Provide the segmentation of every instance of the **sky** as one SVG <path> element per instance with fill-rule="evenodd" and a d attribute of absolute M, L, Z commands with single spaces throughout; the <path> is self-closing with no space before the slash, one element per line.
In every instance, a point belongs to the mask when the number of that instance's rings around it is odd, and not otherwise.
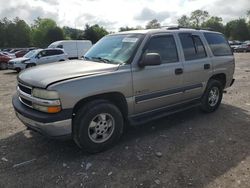
<path fill-rule="evenodd" d="M 165 26 L 177 24 L 177 19 L 184 14 L 189 15 L 193 10 L 200 9 L 208 11 L 210 15 L 222 17 L 224 22 L 241 17 L 244 18 L 247 10 L 250 10 L 250 0 L 0 0 L 0 18 L 6 17 L 10 19 L 18 16 L 20 18 L 25 20 L 28 24 L 32 24 L 34 19 L 38 17 L 45 18 L 51 18 L 55 20 L 59 26 L 67 26 L 82 29 L 84 28 L 85 24 L 98 24 L 104 27 L 109 31 L 117 31 L 121 27 L 127 26 L 132 27 L 141 26 L 145 26 L 147 22 L 155 18 L 159 20 L 161 24 Z"/>

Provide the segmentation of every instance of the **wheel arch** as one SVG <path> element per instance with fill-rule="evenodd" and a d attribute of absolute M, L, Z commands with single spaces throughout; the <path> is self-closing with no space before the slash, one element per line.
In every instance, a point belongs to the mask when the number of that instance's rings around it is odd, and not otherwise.
<path fill-rule="evenodd" d="M 73 110 L 73 117 L 71 118 L 74 118 L 74 116 L 79 109 L 83 106 L 89 102 L 96 100 L 106 100 L 117 106 L 121 112 L 123 116 L 123 118 L 126 118 L 128 114 L 128 107 L 127 102 L 125 97 L 122 93 L 118 92 L 111 92 L 109 93 L 105 93 L 92 96 L 87 97 L 82 99 L 75 104 Z"/>
<path fill-rule="evenodd" d="M 225 73 L 218 73 L 210 77 L 210 79 L 208 81 L 212 79 L 220 81 L 222 84 L 223 88 L 225 88 L 226 84 L 226 80 L 227 78 Z"/>

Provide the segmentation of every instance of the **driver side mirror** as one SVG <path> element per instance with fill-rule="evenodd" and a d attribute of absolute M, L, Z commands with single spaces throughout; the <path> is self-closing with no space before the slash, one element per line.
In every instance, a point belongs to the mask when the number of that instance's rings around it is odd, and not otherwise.
<path fill-rule="evenodd" d="M 143 58 L 141 62 L 139 64 L 140 67 L 150 66 L 154 66 L 162 64 L 161 63 L 161 56 L 157 53 L 147 53 Z"/>

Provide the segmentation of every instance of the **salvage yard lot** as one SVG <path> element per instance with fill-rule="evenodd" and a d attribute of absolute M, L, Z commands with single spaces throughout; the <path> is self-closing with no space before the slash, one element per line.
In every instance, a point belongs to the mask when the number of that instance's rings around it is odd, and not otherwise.
<path fill-rule="evenodd" d="M 128 128 L 121 140 L 114 148 L 100 154 L 90 155 L 80 151 L 72 141 L 60 141 L 50 140 L 38 134 L 26 130 L 24 126 L 15 116 L 11 103 L 11 98 L 15 91 L 17 74 L 11 71 L 0 71 L 0 187 L 119 187 L 198 187 L 249 187 L 250 183 L 250 53 L 235 54 L 236 60 L 236 70 L 235 75 L 236 81 L 232 88 L 229 88 L 224 96 L 221 107 L 213 114 L 204 114 L 197 109 L 193 109 L 183 112 L 140 126 Z"/>

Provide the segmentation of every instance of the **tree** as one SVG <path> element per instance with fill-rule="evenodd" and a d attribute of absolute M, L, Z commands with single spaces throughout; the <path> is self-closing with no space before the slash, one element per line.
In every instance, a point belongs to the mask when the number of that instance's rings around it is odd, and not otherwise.
<path fill-rule="evenodd" d="M 156 29 L 161 27 L 161 25 L 158 21 L 157 19 L 154 19 L 149 22 L 148 23 L 146 26 L 146 29 Z"/>
<path fill-rule="evenodd" d="M 50 39 L 49 39 L 47 34 L 49 30 L 56 28 L 57 26 L 55 21 L 51 19 L 45 18 L 38 18 L 34 21 L 34 25 L 32 25 L 32 41 L 33 45 L 37 46 L 38 47 L 47 47 L 50 43 Z"/>
<path fill-rule="evenodd" d="M 63 40 L 64 38 L 63 30 L 61 28 L 57 27 L 53 28 L 48 29 L 48 30 L 45 36 L 47 39 L 49 44 L 56 41 Z"/>
<path fill-rule="evenodd" d="M 137 30 L 137 28 L 130 27 L 126 26 L 127 27 L 120 27 L 119 30 L 120 32 L 124 31 Z"/>
<path fill-rule="evenodd" d="M 84 38 L 88 40 L 91 40 L 93 44 L 94 43 L 95 43 L 104 36 L 108 34 L 107 30 L 105 30 L 102 26 L 101 28 L 98 24 L 92 25 L 94 26 L 88 26 L 90 25 L 86 24 L 84 32 Z"/>
<path fill-rule="evenodd" d="M 190 18 L 188 16 L 184 15 L 179 19 L 178 20 L 178 25 L 181 27 L 191 27 L 192 25 L 190 22 Z"/>
<path fill-rule="evenodd" d="M 209 13 L 206 11 L 200 10 L 196 10 L 192 12 L 191 15 L 190 20 L 192 23 L 194 27 L 199 28 L 200 28 L 202 23 L 209 17 Z"/>
<path fill-rule="evenodd" d="M 220 17 L 215 17 L 213 16 L 211 17 L 206 21 L 203 23 L 202 22 L 202 27 L 205 28 L 212 29 L 212 30 L 224 33 L 224 27 L 222 22 L 222 18 Z"/>
<path fill-rule="evenodd" d="M 74 40 L 83 40 L 84 38 L 84 31 L 79 29 L 72 28 L 70 27 L 64 26 L 63 29 L 64 35 L 65 33 L 65 38 L 71 39 Z"/>
<path fill-rule="evenodd" d="M 248 40 L 250 37 L 249 29 L 248 27 L 245 19 L 239 18 L 241 19 L 233 20 L 231 21 L 226 24 L 225 30 L 225 34 L 229 39 L 236 40 L 242 40 L 240 41 Z"/>

